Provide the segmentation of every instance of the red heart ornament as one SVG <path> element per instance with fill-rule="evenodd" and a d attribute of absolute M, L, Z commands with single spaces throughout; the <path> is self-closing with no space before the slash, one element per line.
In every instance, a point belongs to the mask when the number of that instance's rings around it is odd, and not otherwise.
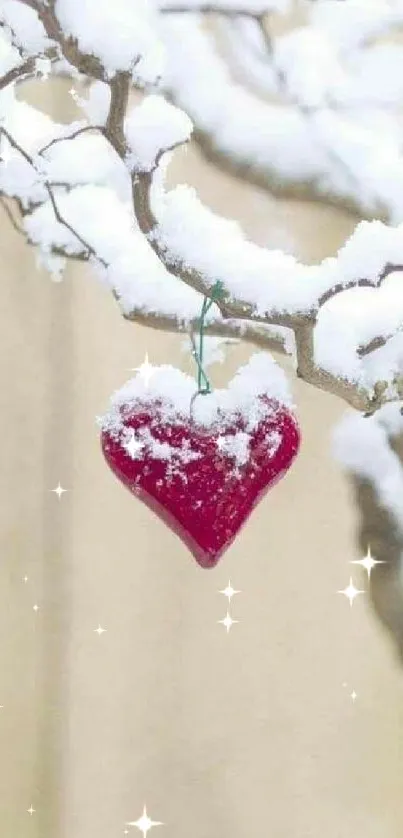
<path fill-rule="evenodd" d="M 107 462 L 114 473 L 130 491 L 158 515 L 185 543 L 201 567 L 210 568 L 216 565 L 250 515 L 253 509 L 271 487 L 287 472 L 299 449 L 300 435 L 295 417 L 286 405 L 264 391 L 271 388 L 267 362 L 274 364 L 270 356 L 265 356 L 266 387 L 256 386 L 256 359 L 262 359 L 260 353 L 240 370 L 227 389 L 200 396 L 194 401 L 192 415 L 189 404 L 195 391 L 194 381 L 180 371 L 167 366 L 155 368 L 149 387 L 138 376 L 114 395 L 112 411 L 100 420 L 102 449 Z M 284 375 L 276 365 L 277 388 L 284 397 Z M 170 393 L 169 380 L 174 390 Z"/>

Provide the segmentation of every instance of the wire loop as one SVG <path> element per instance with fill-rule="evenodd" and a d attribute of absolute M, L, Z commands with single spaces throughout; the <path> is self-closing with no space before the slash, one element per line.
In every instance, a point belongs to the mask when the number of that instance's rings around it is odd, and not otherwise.
<path fill-rule="evenodd" d="M 192 344 L 192 353 L 197 365 L 197 391 L 191 399 L 190 408 L 191 414 L 196 397 L 200 395 L 206 395 L 212 392 L 210 382 L 203 368 L 204 342 L 205 318 L 213 303 L 222 296 L 223 290 L 223 285 L 219 279 L 213 286 L 210 297 L 204 297 L 201 313 L 200 317 L 198 321 L 199 325 L 199 348 L 197 349 L 195 340 L 192 330 L 190 333 L 190 337 Z"/>

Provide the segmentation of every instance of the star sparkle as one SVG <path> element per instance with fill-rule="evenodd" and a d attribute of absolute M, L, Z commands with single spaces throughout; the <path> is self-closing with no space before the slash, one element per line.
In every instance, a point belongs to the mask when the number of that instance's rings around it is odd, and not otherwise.
<path fill-rule="evenodd" d="M 138 367 L 131 370 L 132 371 L 138 372 L 147 387 L 149 384 L 151 378 L 155 371 L 155 369 L 152 364 L 149 363 L 148 354 L 146 353 L 144 362 Z"/>
<path fill-rule="evenodd" d="M 345 595 L 349 599 L 350 603 L 350 607 L 352 607 L 353 602 L 356 597 L 360 594 L 366 593 L 363 591 L 358 589 L 354 586 L 352 578 L 350 576 L 350 581 L 348 586 L 343 590 L 339 590 L 338 593 Z"/>
<path fill-rule="evenodd" d="M 233 589 L 232 584 L 231 586 L 231 581 L 229 581 L 227 586 L 225 589 L 218 591 L 227 597 L 230 603 L 232 597 L 236 594 L 241 592 L 241 591 Z"/>
<path fill-rule="evenodd" d="M 132 458 L 135 459 L 137 454 L 144 448 L 144 444 L 138 440 L 136 440 L 135 435 L 133 430 L 132 435 L 128 443 L 123 446 Z"/>
<path fill-rule="evenodd" d="M 357 560 L 352 560 L 350 563 L 361 565 L 367 572 L 368 576 L 368 579 L 370 579 L 370 575 L 373 568 L 378 564 L 385 563 L 384 561 L 374 559 L 371 554 L 370 546 L 368 548 L 367 555 L 363 559 Z"/>
<path fill-rule="evenodd" d="M 93 631 L 99 635 L 97 636 L 101 636 L 107 630 L 105 629 L 99 624 L 97 628 Z"/>
<path fill-rule="evenodd" d="M 233 620 L 230 615 L 228 611 L 227 612 L 226 616 L 223 620 L 219 620 L 218 623 L 223 624 L 225 627 L 228 633 L 233 624 L 240 622 L 237 620 Z"/>
<path fill-rule="evenodd" d="M 143 833 L 143 838 L 146 838 L 147 833 L 153 826 L 163 825 L 162 822 L 157 822 L 150 819 L 148 815 L 146 809 L 145 804 L 142 815 L 137 821 L 127 822 L 126 825 L 129 826 L 134 826 L 138 829 Z"/>
<path fill-rule="evenodd" d="M 49 491 L 51 491 L 56 494 L 57 494 L 59 501 L 63 494 L 69 490 L 63 488 L 60 484 L 60 481 L 58 485 L 59 486 Z"/>
<path fill-rule="evenodd" d="M 31 815 L 37 811 L 33 808 L 32 803 L 30 807 L 27 811 L 31 816 L 33 816 Z"/>

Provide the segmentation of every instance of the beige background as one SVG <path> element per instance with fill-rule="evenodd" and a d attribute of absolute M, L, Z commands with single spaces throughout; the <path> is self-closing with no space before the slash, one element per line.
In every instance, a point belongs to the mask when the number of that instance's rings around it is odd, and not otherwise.
<path fill-rule="evenodd" d="M 1 434 L 0 705 L 0 836 L 16 838 L 110 838 L 123 835 L 124 824 L 140 817 L 145 802 L 150 817 L 164 823 L 150 834 L 167 838 L 249 838 L 258 834 L 283 838 L 401 838 L 403 827 L 401 780 L 403 773 L 403 680 L 390 645 L 363 594 L 352 606 L 337 591 L 347 585 L 351 574 L 359 588 L 367 589 L 365 574 L 348 562 L 355 558 L 354 515 L 346 482 L 330 456 L 329 434 L 345 407 L 334 398 L 294 381 L 303 435 L 302 453 L 286 478 L 268 495 L 216 569 L 201 571 L 178 539 L 118 483 L 102 459 L 95 417 L 107 408 L 110 395 L 148 355 L 153 364 L 170 361 L 190 371 L 190 363 L 181 350 L 182 337 L 161 334 L 124 322 L 109 292 L 83 270 L 71 266 L 64 282 L 57 285 L 35 267 L 35 256 L 0 217 L 1 308 Z M 302 258 L 316 260 L 335 252 L 356 221 L 325 207 L 274 202 L 268 195 L 208 168 L 194 151 L 176 155 L 171 177 L 193 183 L 210 207 L 239 219 L 255 241 L 273 244 L 286 225 Z M 229 348 L 226 364 L 210 368 L 215 384 L 224 384 L 253 349 L 244 345 Z M 217 621 L 225 617 L 227 601 L 219 592 L 229 581 L 242 592 L 232 599 L 231 614 L 238 621 L 228 634 Z M 60 482 L 69 491 L 59 500 L 49 491 Z M 99 637 L 94 631 L 100 623 L 107 631 Z M 60 106 L 58 89 L 52 106 Z"/>

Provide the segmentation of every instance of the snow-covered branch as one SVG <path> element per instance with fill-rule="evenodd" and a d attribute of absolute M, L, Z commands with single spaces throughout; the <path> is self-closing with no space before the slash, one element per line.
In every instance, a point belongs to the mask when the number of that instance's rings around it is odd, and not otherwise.
<path fill-rule="evenodd" d="M 160 74 L 162 50 L 159 38 L 161 18 L 150 13 L 148 4 L 133 5 L 130 0 L 100 1 L 95 21 L 88 3 L 85 8 L 67 0 L 45 5 L 34 0 L 5 0 L 4 9 L 19 45 L 23 42 L 22 25 L 14 11 L 19 6 L 35 18 L 30 46 L 37 53 L 40 38 L 44 50 L 58 50 L 70 67 L 94 81 L 82 120 L 63 127 L 16 99 L 9 85 L 0 104 L 1 136 L 0 192 L 17 203 L 26 237 L 38 246 L 50 269 L 62 269 L 61 257 L 87 260 L 111 289 L 125 317 L 159 328 L 190 332 L 198 320 L 202 297 L 210 297 L 218 279 L 224 291 L 208 312 L 206 334 L 245 338 L 270 349 L 291 353 L 297 374 L 310 384 L 338 395 L 360 411 L 373 412 L 386 402 L 400 400 L 403 395 L 403 299 L 401 277 L 403 266 L 403 226 L 389 227 L 378 221 L 362 222 L 335 258 L 326 259 L 319 265 L 304 265 L 285 253 L 264 249 L 246 240 L 238 225 L 217 216 L 201 204 L 193 190 L 183 185 L 167 191 L 164 186 L 164 174 L 172 151 L 191 137 L 193 103 L 205 98 L 197 78 L 189 72 L 187 82 L 189 107 L 182 111 L 158 94 L 145 95 L 140 103 L 130 101 L 131 85 L 141 85 Z M 281 137 L 266 135 L 271 166 L 276 162 L 276 142 L 284 141 L 288 108 L 283 108 Z M 136 32 L 136 40 L 123 38 L 119 12 Z M 222 91 L 219 72 L 210 88 L 210 106 L 215 110 L 215 94 Z M 220 104 L 223 128 L 230 134 L 224 100 Z M 198 45 L 186 38 L 180 54 L 187 60 L 189 47 Z M 400 184 L 392 167 L 396 206 Z M 286 167 L 291 178 L 293 162 L 289 157 Z M 243 110 L 242 93 L 234 111 Z M 316 175 L 324 163 L 318 153 Z M 252 119 L 250 137 L 257 130 Z M 175 64 L 179 73 L 182 57 Z"/>
<path fill-rule="evenodd" d="M 270 11 L 286 11 L 290 5 L 289 0 L 213 0 L 213 2 L 204 2 L 204 0 L 159 0 L 158 6 L 161 11 L 168 13 L 185 13 L 192 12 L 208 14 L 242 15 L 256 18 Z"/>
<path fill-rule="evenodd" d="M 380 36 L 403 21 L 403 4 L 393 4 L 393 11 L 387 2 L 373 4 L 328 0 L 312 5 L 307 24 L 282 35 L 268 36 L 267 23 L 238 16 L 221 22 L 220 34 L 231 32 L 230 47 L 233 65 L 230 70 L 222 54 L 222 37 L 218 51 L 214 42 L 214 31 L 204 29 L 202 18 L 196 15 L 164 15 L 161 30 L 167 54 L 166 89 L 172 99 L 192 117 L 196 130 L 195 135 L 205 155 L 239 175 L 281 195 L 332 201 L 369 218 L 377 217 L 399 222 L 403 217 L 403 204 L 394 184 L 402 181 L 401 125 L 399 109 L 403 96 L 402 77 L 403 49 L 400 43 L 368 43 L 370 37 Z"/>

